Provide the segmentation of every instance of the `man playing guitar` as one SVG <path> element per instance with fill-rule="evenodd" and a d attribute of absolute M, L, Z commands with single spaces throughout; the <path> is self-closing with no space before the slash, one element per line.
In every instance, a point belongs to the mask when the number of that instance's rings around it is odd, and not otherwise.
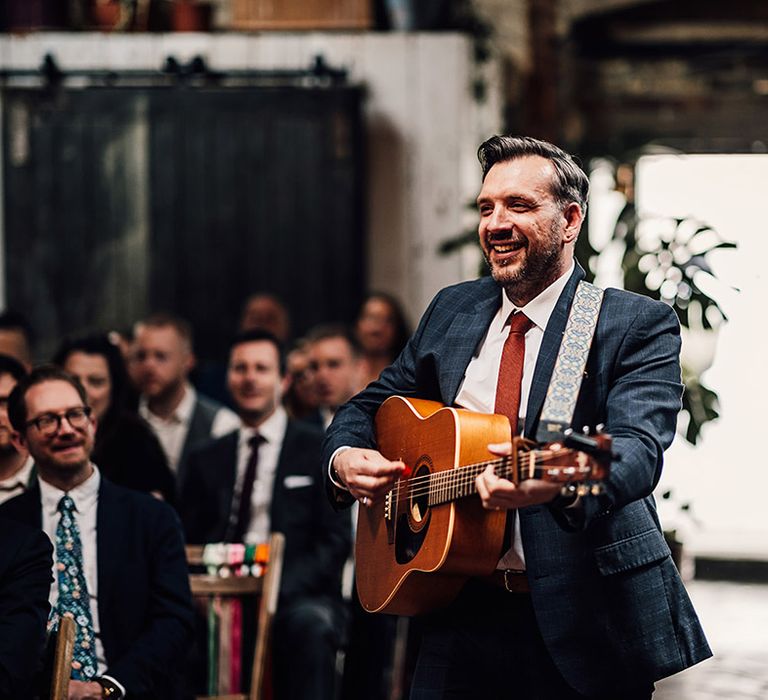
<path fill-rule="evenodd" d="M 664 451 L 672 441 L 680 404 L 679 325 L 672 309 L 660 302 L 614 289 L 606 290 L 573 419 L 573 426 L 604 426 L 622 460 L 612 464 L 599 495 L 562 494 L 562 484 L 539 478 L 509 479 L 491 464 L 476 475 L 474 503 L 490 513 L 509 513 L 504 551 L 498 551 L 496 570 L 463 579 L 456 592 L 423 618 L 423 638 L 412 686 L 412 698 L 647 699 L 653 695 L 653 683 L 712 655 L 661 533 L 652 493 L 661 473 Z M 362 504 L 359 531 L 367 512 L 388 513 L 385 506 L 417 465 L 380 453 L 374 421 L 381 404 L 393 394 L 483 413 L 509 415 L 512 432 L 534 437 L 572 300 L 584 273 L 572 255 L 586 209 L 589 180 L 573 158 L 552 144 L 526 137 L 492 137 L 478 149 L 484 179 L 478 199 L 480 243 L 492 276 L 446 288 L 435 297 L 403 352 L 381 376 L 339 410 L 327 434 L 325 446 L 329 497 L 338 508 L 358 501 Z M 486 447 L 487 459 L 510 454 L 512 444 L 495 439 Z M 397 563 L 414 557 L 415 542 L 395 553 Z M 408 517 L 418 526 L 424 514 L 413 505 Z M 521 335 L 519 344 L 508 353 L 512 333 Z M 451 509 L 448 528 L 458 529 Z M 427 458 L 424 479 L 432 479 Z M 485 537 L 473 536 L 480 550 Z"/>

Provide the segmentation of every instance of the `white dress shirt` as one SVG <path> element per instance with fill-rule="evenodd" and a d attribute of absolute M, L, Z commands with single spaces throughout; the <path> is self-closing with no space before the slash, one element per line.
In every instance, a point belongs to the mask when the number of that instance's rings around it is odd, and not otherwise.
<path fill-rule="evenodd" d="M 278 406 L 273 414 L 257 429 L 241 426 L 238 439 L 237 470 L 230 517 L 236 522 L 246 468 L 251 452 L 250 440 L 258 433 L 263 439 L 258 448 L 258 458 L 257 475 L 251 497 L 251 519 L 244 538 L 247 544 L 268 542 L 270 531 L 270 511 L 276 470 L 287 426 L 288 419 L 286 411 L 282 406 Z"/>
<path fill-rule="evenodd" d="M 483 413 L 494 413 L 497 384 L 503 346 L 509 334 L 509 326 L 506 322 L 513 311 L 522 311 L 534 324 L 525 335 L 525 354 L 521 387 L 520 412 L 520 425 L 524 425 L 534 370 L 547 324 L 556 304 L 572 273 L 574 265 L 572 263 L 569 270 L 523 307 L 516 307 L 502 290 L 502 304 L 491 322 L 484 338 L 467 368 L 455 401 L 456 406 Z M 500 560 L 498 568 L 525 569 L 525 560 L 520 531 L 519 517 L 516 512 L 512 547 Z"/>
<path fill-rule="evenodd" d="M 149 408 L 146 397 L 142 396 L 139 402 L 139 414 L 151 427 L 159 440 L 168 460 L 169 466 L 175 474 L 178 470 L 178 465 L 189 429 L 197 399 L 196 390 L 188 383 L 185 387 L 184 396 L 172 414 L 167 418 L 160 417 L 153 413 Z M 212 438 L 220 437 L 233 431 L 240 427 L 240 421 L 236 414 L 223 406 L 217 413 L 212 424 L 211 433 Z"/>
<path fill-rule="evenodd" d="M 6 479 L 0 481 L 0 504 L 12 498 L 21 494 L 27 490 L 32 470 L 34 463 L 34 459 L 29 455 L 20 469 L 14 474 Z"/>

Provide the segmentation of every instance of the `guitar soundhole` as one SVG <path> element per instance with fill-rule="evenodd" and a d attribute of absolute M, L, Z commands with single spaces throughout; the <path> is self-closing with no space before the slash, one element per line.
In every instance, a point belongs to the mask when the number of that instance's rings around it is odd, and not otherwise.
<path fill-rule="evenodd" d="M 428 528 L 429 518 L 428 487 L 431 470 L 429 459 L 425 457 L 420 459 L 410 478 L 405 512 L 397 518 L 395 537 L 395 555 L 398 563 L 403 564 L 411 561 L 418 553 L 425 539 Z"/>

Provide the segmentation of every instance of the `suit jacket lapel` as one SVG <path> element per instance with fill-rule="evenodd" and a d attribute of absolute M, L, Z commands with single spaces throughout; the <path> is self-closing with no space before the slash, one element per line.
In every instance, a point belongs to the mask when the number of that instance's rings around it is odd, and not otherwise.
<path fill-rule="evenodd" d="M 495 284 L 488 286 L 488 293 L 478 300 L 473 312 L 457 312 L 445 337 L 446 354 L 444 363 L 440 365 L 440 374 L 439 379 L 442 397 L 447 405 L 452 405 L 455 399 L 469 363 L 488 328 L 501 303 L 501 289 Z"/>
<path fill-rule="evenodd" d="M 272 497 L 270 507 L 270 530 L 275 530 L 274 524 L 278 522 L 281 511 L 281 505 L 284 494 L 284 480 L 290 464 L 294 462 L 295 447 L 294 445 L 295 441 L 293 437 L 294 429 L 292 423 L 289 419 L 283 439 L 274 477 Z"/>
<path fill-rule="evenodd" d="M 41 494 L 38 480 L 36 478 L 30 485 L 28 490 L 16 497 L 18 505 L 18 512 L 21 512 L 25 523 L 37 528 L 42 529 L 43 525 L 43 520 Z"/>
<path fill-rule="evenodd" d="M 105 619 L 110 593 L 115 587 L 111 584 L 115 577 L 119 575 L 120 567 L 126 565 L 119 555 L 121 544 L 121 536 L 119 504 L 120 495 L 116 493 L 112 484 L 105 479 L 102 475 L 100 484 L 97 511 L 97 562 L 98 602 L 100 621 Z"/>
<path fill-rule="evenodd" d="M 571 304 L 578 284 L 586 275 L 583 269 L 576 261 L 574 270 L 556 304 L 545 330 L 535 368 L 528 400 L 526 418 L 525 435 L 533 438 L 544 401 L 569 314 Z"/>
<path fill-rule="evenodd" d="M 217 482 L 214 486 L 212 496 L 218 499 L 217 509 L 224 524 L 222 540 L 228 542 L 233 538 L 236 523 L 230 520 L 232 509 L 236 507 L 233 501 L 234 491 L 238 465 L 238 450 L 240 430 L 223 437 L 218 444 L 218 453 L 215 458 L 211 458 L 211 464 L 216 466 L 215 477 Z"/>

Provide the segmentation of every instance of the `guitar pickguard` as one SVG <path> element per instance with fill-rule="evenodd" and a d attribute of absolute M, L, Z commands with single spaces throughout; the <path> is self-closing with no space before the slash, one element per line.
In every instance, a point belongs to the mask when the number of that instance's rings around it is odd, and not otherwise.
<path fill-rule="evenodd" d="M 401 495 L 397 500 L 397 515 L 395 519 L 395 527 L 394 540 L 396 561 L 400 564 L 406 564 L 416 557 L 427 536 L 430 518 L 430 508 L 428 504 L 429 481 L 432 470 L 431 460 L 428 456 L 424 455 L 417 460 L 417 466 L 413 471 L 410 478 L 406 481 L 400 480 L 400 491 Z"/>

